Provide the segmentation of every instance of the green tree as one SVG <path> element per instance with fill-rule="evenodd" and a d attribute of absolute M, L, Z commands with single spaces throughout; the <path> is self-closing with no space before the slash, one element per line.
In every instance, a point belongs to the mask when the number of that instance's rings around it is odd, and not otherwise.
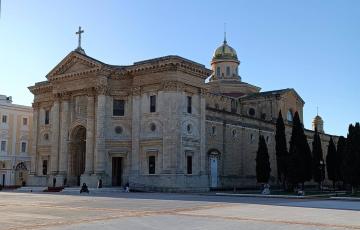
<path fill-rule="evenodd" d="M 335 184 L 338 179 L 337 164 L 337 153 L 335 145 L 333 140 L 331 136 L 330 139 L 327 152 L 326 161 L 326 166 L 328 175 L 328 179 L 332 181 L 333 183 L 333 187 L 335 190 Z"/>
<path fill-rule="evenodd" d="M 351 124 L 349 127 L 349 131 L 347 137 L 345 152 L 344 161 L 343 163 L 344 181 L 352 186 L 352 193 L 356 193 L 356 189 L 360 184 L 360 166 L 359 168 L 360 162 L 360 127 L 359 123 L 356 123 L 355 127 Z"/>
<path fill-rule="evenodd" d="M 271 169 L 270 166 L 268 150 L 264 137 L 261 135 L 260 134 L 258 148 L 256 158 L 256 172 L 257 182 L 260 183 L 268 183 L 270 176 Z"/>
<path fill-rule="evenodd" d="M 342 165 L 343 167 L 343 162 L 345 154 L 346 144 L 346 138 L 342 136 L 340 136 L 337 143 L 336 160 L 335 159 L 336 165 L 336 180 L 339 181 L 344 181 L 343 170 Z"/>
<path fill-rule="evenodd" d="M 276 154 L 277 166 L 277 170 L 278 180 L 283 183 L 283 186 L 285 190 L 285 186 L 287 178 L 287 162 L 288 154 L 286 140 L 285 127 L 281 111 L 280 109 L 276 124 L 275 144 Z"/>
<path fill-rule="evenodd" d="M 289 165 L 288 170 L 288 175 L 289 181 L 294 185 L 301 183 L 303 188 L 306 181 L 310 181 L 312 178 L 312 159 L 311 152 L 306 136 L 304 132 L 303 124 L 301 123 L 300 118 L 298 112 L 295 112 L 293 123 L 292 135 L 290 141 L 289 159 L 288 164 Z"/>
<path fill-rule="evenodd" d="M 315 131 L 313 139 L 312 148 L 312 163 L 313 177 L 314 181 L 318 183 L 319 184 L 319 188 L 321 188 L 321 183 L 323 182 L 325 175 L 324 161 L 323 157 L 323 153 L 322 149 L 320 136 L 317 130 L 317 128 L 315 128 Z"/>

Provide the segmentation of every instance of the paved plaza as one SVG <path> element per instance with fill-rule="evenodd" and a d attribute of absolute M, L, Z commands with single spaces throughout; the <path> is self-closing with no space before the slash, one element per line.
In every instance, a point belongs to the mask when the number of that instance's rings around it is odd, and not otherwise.
<path fill-rule="evenodd" d="M 104 194 L 100 196 L 82 195 L 64 195 L 60 194 L 0 192 L 0 229 L 24 230 L 29 229 L 108 229 L 198 229 L 244 229 L 248 230 L 259 229 L 360 229 L 360 202 L 338 201 L 333 200 L 295 199 L 282 199 L 231 197 L 204 195 L 144 193 L 120 193 Z"/>

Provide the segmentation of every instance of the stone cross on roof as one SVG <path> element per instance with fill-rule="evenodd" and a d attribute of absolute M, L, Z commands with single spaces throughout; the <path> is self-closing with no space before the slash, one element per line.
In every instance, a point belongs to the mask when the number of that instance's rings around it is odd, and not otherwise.
<path fill-rule="evenodd" d="M 79 30 L 75 33 L 78 35 L 78 47 L 74 50 L 79 52 L 81 52 L 79 53 L 85 54 L 85 52 L 83 48 L 82 50 L 81 43 L 81 34 L 84 33 L 84 30 L 81 30 L 81 26 L 79 26 Z"/>

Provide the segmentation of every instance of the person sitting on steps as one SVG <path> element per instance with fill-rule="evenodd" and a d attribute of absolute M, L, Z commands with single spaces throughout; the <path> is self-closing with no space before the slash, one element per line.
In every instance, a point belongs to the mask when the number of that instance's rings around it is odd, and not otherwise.
<path fill-rule="evenodd" d="M 87 187 L 86 183 L 83 183 L 82 188 L 81 186 L 80 194 L 84 192 L 88 193 L 89 195 L 88 185 Z"/>

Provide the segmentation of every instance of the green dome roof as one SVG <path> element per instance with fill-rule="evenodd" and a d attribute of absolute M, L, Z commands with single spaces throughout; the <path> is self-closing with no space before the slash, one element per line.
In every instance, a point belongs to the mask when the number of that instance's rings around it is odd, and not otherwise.
<path fill-rule="evenodd" d="M 213 55 L 213 59 L 232 59 L 238 61 L 237 55 L 236 51 L 232 47 L 227 44 L 226 40 L 224 40 L 224 42 L 221 46 L 216 49 Z"/>

